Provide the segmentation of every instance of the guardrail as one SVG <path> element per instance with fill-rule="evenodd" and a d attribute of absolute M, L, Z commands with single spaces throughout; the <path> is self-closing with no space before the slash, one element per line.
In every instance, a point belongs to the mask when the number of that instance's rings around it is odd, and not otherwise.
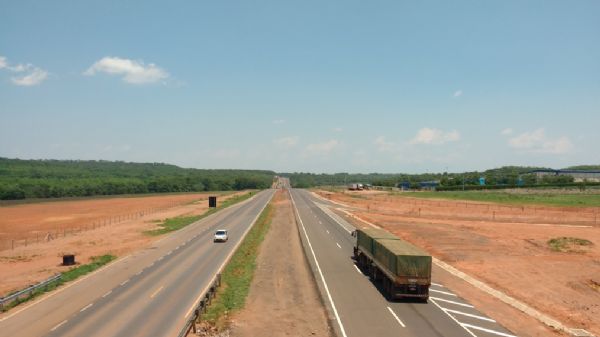
<path fill-rule="evenodd" d="M 215 296 L 217 289 L 221 284 L 221 275 L 219 272 L 214 278 L 211 285 L 202 296 L 202 300 L 201 300 L 196 308 L 195 307 L 194 313 L 191 318 L 187 321 L 185 325 L 177 337 L 185 337 L 192 330 L 193 334 L 197 332 L 195 322 L 201 317 L 202 313 L 205 313 L 207 308 L 210 304 Z"/>
<path fill-rule="evenodd" d="M 60 274 L 56 274 L 58 275 L 53 276 L 46 280 L 10 295 L 2 298 L 0 298 L 0 311 L 3 311 L 5 304 L 14 302 L 20 298 L 25 295 L 30 296 L 38 289 L 46 287 L 52 283 L 59 280 L 63 276 Z"/>

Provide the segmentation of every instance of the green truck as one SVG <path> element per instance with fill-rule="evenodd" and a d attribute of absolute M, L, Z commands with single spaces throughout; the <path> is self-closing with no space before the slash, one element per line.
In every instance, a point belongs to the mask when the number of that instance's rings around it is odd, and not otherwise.
<path fill-rule="evenodd" d="M 426 252 L 382 229 L 372 228 L 356 229 L 353 235 L 358 239 L 354 251 L 354 257 L 358 266 L 376 282 L 381 281 L 384 290 L 391 299 L 412 298 L 417 298 L 427 303 L 429 296 L 429 289 L 431 282 L 431 275 L 432 257 Z"/>

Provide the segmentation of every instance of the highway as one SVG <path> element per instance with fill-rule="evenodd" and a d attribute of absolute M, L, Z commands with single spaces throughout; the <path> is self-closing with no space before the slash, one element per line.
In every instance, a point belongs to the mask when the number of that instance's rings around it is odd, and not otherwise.
<path fill-rule="evenodd" d="M 275 190 L 266 190 L 259 193 L 251 199 L 223 210 L 169 235 L 154 243 L 148 248 L 119 259 L 98 271 L 66 285 L 34 302 L 17 307 L 0 318 L 0 337 L 33 336 L 70 336 L 74 337 L 111 336 L 177 336 L 199 301 L 201 295 L 255 220 L 273 196 Z M 215 229 L 229 229 L 229 242 L 214 244 L 212 240 Z"/>
<path fill-rule="evenodd" d="M 498 336 L 511 337 L 513 334 L 485 315 L 443 285 L 434 282 L 430 290 L 430 299 L 428 303 L 417 303 L 413 301 L 392 302 L 387 300 L 373 282 L 358 269 L 351 258 L 355 239 L 350 234 L 354 227 L 332 212 L 326 207 L 328 203 L 315 197 L 306 190 L 290 189 L 305 251 L 325 303 L 332 319 L 332 326 L 340 337 L 380 336 L 457 337 L 479 337 Z"/>

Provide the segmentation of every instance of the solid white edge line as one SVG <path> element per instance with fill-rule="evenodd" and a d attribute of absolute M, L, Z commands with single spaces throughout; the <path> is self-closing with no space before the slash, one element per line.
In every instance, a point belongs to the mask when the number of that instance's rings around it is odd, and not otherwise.
<path fill-rule="evenodd" d="M 309 247 L 313 258 L 321 279 L 323 283 L 325 291 L 326 291 L 328 299 L 330 303 L 343 337 L 347 337 L 345 330 L 338 313 L 330 292 L 326 281 L 322 272 L 311 243 L 306 231 L 305 227 L 297 209 L 295 201 L 291 192 L 291 190 L 288 190 L 294 209 L 295 210 L 299 220 L 302 228 Z"/>
<path fill-rule="evenodd" d="M 331 219 L 335 222 L 346 231 L 350 234 L 351 232 L 352 234 L 352 230 L 347 229 L 346 226 L 345 226 L 336 219 L 322 208 L 321 206 L 317 205 L 323 212 L 325 214 Z M 325 206 L 324 206 L 322 207 L 327 207 Z M 330 210 L 329 210 L 330 212 L 332 211 Z"/>
<path fill-rule="evenodd" d="M 451 315 L 446 312 L 443 307 L 442 307 L 431 297 L 429 297 L 430 301 L 436 306 L 449 317 L 457 324 L 470 334 L 473 337 L 477 337 L 476 335 L 472 333 L 469 329 L 462 325 L 462 323 L 460 322 L 455 318 Z"/>
<path fill-rule="evenodd" d="M 470 308 L 474 308 L 474 306 L 469 304 L 467 304 L 460 302 L 453 301 L 441 298 L 429 296 L 431 297 L 428 298 L 433 299 L 439 301 L 445 302 L 461 306 Z"/>
<path fill-rule="evenodd" d="M 221 273 L 224 267 L 229 261 L 231 257 L 235 252 L 249 231 L 267 206 L 271 201 L 271 200 L 275 194 L 275 191 L 269 198 L 263 207 L 258 213 L 246 230 L 243 234 L 241 238 L 221 265 L 217 271 L 216 275 L 217 274 Z M 202 298 L 204 297 L 206 292 L 210 287 L 216 276 L 211 280 L 199 295 L 187 312 L 184 316 L 186 319 L 190 314 L 197 306 Z M 258 194 L 251 198 L 255 198 Z"/>
<path fill-rule="evenodd" d="M 517 336 L 509 334 L 508 334 L 494 330 L 481 327 L 470 324 L 465 323 L 461 323 L 462 326 L 466 328 L 474 329 L 501 336 L 508 337 L 517 337 Z"/>
<path fill-rule="evenodd" d="M 442 284 L 438 284 L 438 283 L 431 282 L 431 286 L 432 285 L 440 287 L 444 287 Z"/>
<path fill-rule="evenodd" d="M 457 295 L 453 293 L 449 292 L 442 291 L 433 289 L 429 289 L 430 292 L 440 293 L 443 294 L 455 297 L 457 297 Z"/>
<path fill-rule="evenodd" d="M 363 274 L 358 267 L 354 264 L 353 265 L 353 266 L 359 274 L 363 275 Z"/>
<path fill-rule="evenodd" d="M 80 310 L 80 312 L 83 312 L 88 309 L 94 304 L 92 303 L 89 304 L 85 307 Z"/>
<path fill-rule="evenodd" d="M 65 320 L 55 326 L 51 329 L 50 330 L 50 331 L 54 331 L 64 324 L 67 323 L 67 320 Z"/>
<path fill-rule="evenodd" d="M 401 326 L 404 328 L 406 327 L 405 325 L 396 314 L 388 305 L 387 308 L 389 311 Z"/>
<path fill-rule="evenodd" d="M 490 318 L 472 314 L 467 313 L 455 310 L 450 309 L 446 309 L 444 308 L 445 311 L 448 312 L 455 314 L 461 315 L 486 321 L 496 323 L 496 321 Z"/>

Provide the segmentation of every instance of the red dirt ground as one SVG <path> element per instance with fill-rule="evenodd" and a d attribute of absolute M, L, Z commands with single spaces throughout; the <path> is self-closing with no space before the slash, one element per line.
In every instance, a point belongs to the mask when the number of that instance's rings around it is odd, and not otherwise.
<path fill-rule="evenodd" d="M 91 257 L 107 254 L 122 256 L 144 247 L 157 238 L 144 235 L 143 231 L 156 228 L 158 223 L 167 218 L 188 214 L 200 214 L 207 210 L 207 197 L 216 193 L 198 193 L 194 194 L 164 195 L 139 197 L 120 197 L 112 198 L 46 202 L 0 207 L 0 231 L 6 239 L 30 237 L 27 247 L 22 240 L 18 244 L 14 249 L 5 244 L 4 249 L 0 248 L 0 296 L 41 281 L 59 272 L 67 270 L 69 267 L 60 266 L 63 254 L 68 253 L 75 254 L 78 263 L 87 263 Z M 221 201 L 244 191 L 232 194 L 220 196 L 218 200 Z M 46 242 L 46 236 L 50 232 L 53 238 Z M 89 226 L 95 222 L 104 226 Z M 87 227 L 80 232 L 73 229 Z M 121 222 L 116 221 L 121 215 Z M 39 241 L 35 240 L 36 233 Z"/>
<path fill-rule="evenodd" d="M 558 320 L 570 328 L 581 328 L 600 336 L 600 227 L 589 219 L 590 208 L 572 208 L 539 206 L 509 207 L 501 205 L 439 200 L 417 200 L 387 193 L 370 193 L 354 192 L 336 193 L 317 191 L 322 197 L 349 205 L 352 214 L 380 226 L 425 249 L 435 256 L 464 272 Z M 535 322 L 521 314 L 521 319 L 513 316 L 520 313 L 513 309 L 498 310 L 497 303 L 470 286 L 454 290 L 477 305 L 484 312 L 521 336 L 548 336 L 548 331 L 544 327 L 525 325 L 526 321 Z M 591 240 L 594 246 L 581 248 L 576 252 L 556 252 L 549 249 L 547 240 L 564 236 Z M 497 216 L 495 220 L 489 214 L 495 210 Z M 447 279 L 446 283 L 457 282 Z"/>

